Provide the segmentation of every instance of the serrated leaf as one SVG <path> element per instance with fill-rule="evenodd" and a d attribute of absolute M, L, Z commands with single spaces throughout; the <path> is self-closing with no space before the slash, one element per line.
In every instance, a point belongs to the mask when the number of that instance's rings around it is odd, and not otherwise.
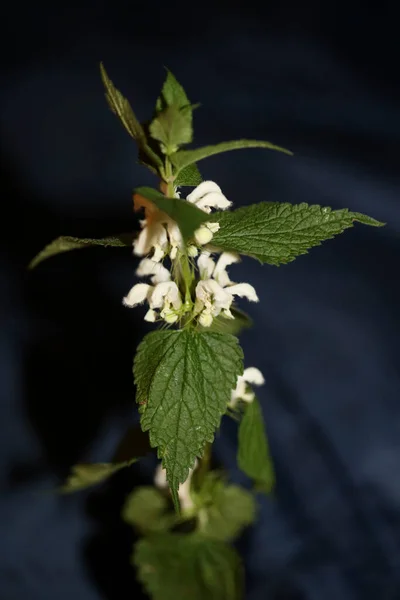
<path fill-rule="evenodd" d="M 237 460 L 239 468 L 249 477 L 254 480 L 257 490 L 269 493 L 273 489 L 275 482 L 274 470 L 269 450 L 268 443 L 265 431 L 261 407 L 256 397 L 252 402 L 246 405 L 244 414 L 239 426 L 238 439 L 238 447 Z"/>
<path fill-rule="evenodd" d="M 28 266 L 29 270 L 34 268 L 43 261 L 55 255 L 77 249 L 87 248 L 97 246 L 126 247 L 132 245 L 133 235 L 131 234 L 122 234 L 117 236 L 98 239 L 91 239 L 79 238 L 68 236 L 62 236 L 55 239 L 36 255 L 29 264 Z"/>
<path fill-rule="evenodd" d="M 199 518 L 199 529 L 203 535 L 223 541 L 232 541 L 240 534 L 243 529 L 254 521 L 255 517 L 255 504 L 253 495 L 241 487 L 232 484 L 226 485 L 224 481 L 212 472 L 207 475 L 207 479 L 203 488 L 199 493 L 200 502 L 204 501 L 204 506 L 200 509 Z"/>
<path fill-rule="evenodd" d="M 137 389 L 137 401 L 140 405 L 142 431 L 150 430 L 150 444 L 158 449 L 158 454 L 166 471 L 175 507 L 179 507 L 177 491 L 180 483 L 185 481 L 196 457 L 201 456 L 206 442 L 212 442 L 231 395 L 231 390 L 236 386 L 237 378 L 243 371 L 243 354 L 236 337 L 226 334 L 207 332 L 202 333 L 192 330 L 158 331 L 148 334 L 139 346 L 134 363 L 134 376 Z"/>
<path fill-rule="evenodd" d="M 134 490 L 128 497 L 123 507 L 122 514 L 123 520 L 129 524 L 137 528 L 144 533 L 167 530 L 171 522 L 171 517 L 175 518 L 172 513 L 167 514 L 168 503 L 166 498 L 155 488 L 151 486 L 143 486 Z"/>
<path fill-rule="evenodd" d="M 179 599 L 202 600 L 240 600 L 243 596 L 243 587 L 241 562 L 235 550 L 225 543 L 215 540 L 205 538 L 197 534 L 184 535 L 174 534 L 157 534 L 141 540 L 136 544 L 134 555 L 134 563 L 138 570 L 138 577 L 149 595 L 155 600 L 175 600 Z"/>
<path fill-rule="evenodd" d="M 106 99 L 112 111 L 119 118 L 126 130 L 137 143 L 140 150 L 148 156 L 150 160 L 150 165 L 144 163 L 153 170 L 151 163 L 159 167 L 163 164 L 161 158 L 152 150 L 147 141 L 146 133 L 133 111 L 128 101 L 114 85 L 107 73 L 102 62 L 100 64 L 101 77 L 106 91 Z"/>
<path fill-rule="evenodd" d="M 197 164 L 191 164 L 186 167 L 180 171 L 176 178 L 174 182 L 174 187 L 186 186 L 197 187 L 203 180 L 200 172 L 196 165 Z"/>
<path fill-rule="evenodd" d="M 162 88 L 160 97 L 157 99 L 156 106 L 156 111 L 158 112 L 162 111 L 164 107 L 176 104 L 180 109 L 191 104 L 182 85 L 177 80 L 170 70 L 167 69 L 167 76 Z"/>
<path fill-rule="evenodd" d="M 171 156 L 172 163 L 178 171 L 193 163 L 196 163 L 204 159 L 214 155 L 234 150 L 250 148 L 262 148 L 279 151 L 287 154 L 292 155 L 292 152 L 266 141 L 250 140 L 235 140 L 199 148 L 192 150 L 182 150 Z"/>
<path fill-rule="evenodd" d="M 149 126 L 149 130 L 152 137 L 156 140 L 162 142 L 166 149 L 165 151 L 167 155 L 175 152 L 177 147 L 182 144 L 186 144 L 192 141 L 192 112 L 190 107 L 180 109 L 178 105 L 174 104 L 167 107 L 156 116 Z"/>
<path fill-rule="evenodd" d="M 64 485 L 59 488 L 59 492 L 68 493 L 75 492 L 100 483 L 118 471 L 131 465 L 139 460 L 135 458 L 125 462 L 116 464 L 112 463 L 85 463 L 74 465 L 71 470 L 71 472 Z"/>
<path fill-rule="evenodd" d="M 199 330 L 204 331 L 204 330 L 213 331 L 221 333 L 228 333 L 237 336 L 245 329 L 252 327 L 253 323 L 251 317 L 241 310 L 231 306 L 231 312 L 235 319 L 230 319 L 220 315 L 215 318 L 209 328 L 204 328 L 200 325 L 198 325 Z"/>
<path fill-rule="evenodd" d="M 156 205 L 158 209 L 167 214 L 173 220 L 177 223 L 184 240 L 186 240 L 192 236 L 195 230 L 199 228 L 202 223 L 210 220 L 210 215 L 204 212 L 191 203 L 185 200 L 177 198 L 168 198 L 161 193 L 154 189 L 149 187 L 139 187 L 134 190 L 134 193 L 142 196 Z"/>
<path fill-rule="evenodd" d="M 235 210 L 215 213 L 211 216 L 211 220 L 218 220 L 221 229 L 213 235 L 213 245 L 227 251 L 233 251 L 253 257 L 264 263 L 277 266 L 291 262 L 298 256 L 306 253 L 312 247 L 320 245 L 322 241 L 332 238 L 346 229 L 352 227 L 356 220 L 368 225 L 382 226 L 383 224 L 367 216 L 351 212 L 347 209 L 333 210 L 327 206 L 323 208 L 318 205 L 278 203 L 264 202 L 240 208 Z"/>

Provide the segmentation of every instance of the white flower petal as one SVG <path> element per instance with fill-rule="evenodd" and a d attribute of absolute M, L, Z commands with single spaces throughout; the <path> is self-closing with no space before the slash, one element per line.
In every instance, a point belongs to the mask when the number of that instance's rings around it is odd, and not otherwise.
<path fill-rule="evenodd" d="M 233 295 L 246 298 L 250 301 L 256 302 L 260 301 L 253 286 L 247 283 L 238 283 L 240 284 L 235 284 L 226 288 Z"/>
<path fill-rule="evenodd" d="M 144 320 L 150 322 L 155 322 L 156 320 L 157 313 L 152 309 L 149 309 L 144 317 Z"/>
<path fill-rule="evenodd" d="M 123 298 L 123 304 L 128 307 L 134 307 L 139 304 L 145 301 L 147 297 L 149 292 L 153 288 L 149 284 L 139 283 L 132 287 L 127 296 Z"/>
<path fill-rule="evenodd" d="M 213 317 L 211 313 L 209 311 L 205 310 L 204 309 L 199 316 L 199 323 L 204 327 L 210 327 L 213 321 Z"/>
<path fill-rule="evenodd" d="M 209 279 L 212 275 L 215 267 L 215 263 L 210 257 L 208 252 L 201 254 L 197 261 L 197 265 L 199 270 L 201 280 L 202 279 Z"/>
<path fill-rule="evenodd" d="M 224 210 L 231 206 L 232 203 L 220 192 L 210 192 L 205 195 L 195 202 L 196 206 L 208 213 L 210 208 L 218 208 Z"/>
<path fill-rule="evenodd" d="M 225 287 L 229 285 L 231 281 L 225 268 L 229 265 L 240 261 L 240 257 L 235 253 L 227 252 L 223 252 L 220 256 L 218 260 L 214 271 L 213 276 L 218 282 L 221 286 Z"/>
<path fill-rule="evenodd" d="M 243 379 L 248 383 L 259 386 L 263 385 L 265 382 L 263 375 L 260 370 L 254 367 L 250 367 L 245 369 L 243 375 Z"/>
<path fill-rule="evenodd" d="M 174 309 L 179 309 L 182 304 L 180 293 L 178 288 L 176 284 L 171 281 L 158 283 L 154 288 L 151 294 L 149 301 L 150 308 L 156 309 L 163 307 L 167 303 L 172 304 Z"/>
<path fill-rule="evenodd" d="M 214 310 L 213 314 L 216 315 L 223 309 L 229 309 L 233 299 L 232 295 L 223 288 L 213 279 L 206 280 L 199 281 L 196 287 L 196 296 L 206 308 Z M 219 311 L 216 313 L 216 308 Z"/>
<path fill-rule="evenodd" d="M 162 282 L 171 280 L 171 275 L 168 269 L 166 269 L 163 265 L 148 258 L 145 258 L 140 261 L 136 274 L 141 277 L 152 275 L 151 282 L 155 284 Z"/>
<path fill-rule="evenodd" d="M 219 223 L 215 222 L 207 222 L 204 224 L 213 234 L 219 231 L 220 227 Z"/>
<path fill-rule="evenodd" d="M 186 200 L 192 203 L 195 203 L 206 194 L 213 192 L 221 192 L 220 188 L 215 182 L 211 181 L 204 181 L 196 187 L 187 197 Z"/>

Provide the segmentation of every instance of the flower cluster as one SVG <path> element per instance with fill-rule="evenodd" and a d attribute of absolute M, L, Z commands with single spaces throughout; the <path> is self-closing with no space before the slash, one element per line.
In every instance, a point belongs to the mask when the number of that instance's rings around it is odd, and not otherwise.
<path fill-rule="evenodd" d="M 146 301 L 150 307 L 144 318 L 148 321 L 153 322 L 160 318 L 170 324 L 176 322 L 185 313 L 191 310 L 193 315 L 203 327 L 210 327 L 215 317 L 221 316 L 230 319 L 234 318 L 230 309 L 235 296 L 244 297 L 257 303 L 258 299 L 255 289 L 249 284 L 231 282 L 226 267 L 239 261 L 239 255 L 224 251 L 215 262 L 211 256 L 212 252 L 209 245 L 215 232 L 219 230 L 219 224 L 214 222 L 204 223 L 194 234 L 194 243 L 188 247 L 187 252 L 192 259 L 197 257 L 198 282 L 194 289 L 194 298 L 191 303 L 182 299 L 178 277 L 174 279 L 171 274 L 177 272 L 173 265 L 179 257 L 178 253 L 183 247 L 183 241 L 177 224 L 166 215 L 145 201 L 139 206 L 145 206 L 146 218 L 141 222 L 142 230 L 134 244 L 134 255 L 152 255 L 141 260 L 136 273 L 139 277 L 150 277 L 151 284 L 139 283 L 133 286 L 123 301 L 124 306 L 133 307 Z M 218 185 L 211 181 L 204 181 L 186 199 L 208 214 L 213 209 L 226 210 L 231 204 L 222 193 Z M 168 256 L 171 262 L 171 273 L 161 262 Z"/>

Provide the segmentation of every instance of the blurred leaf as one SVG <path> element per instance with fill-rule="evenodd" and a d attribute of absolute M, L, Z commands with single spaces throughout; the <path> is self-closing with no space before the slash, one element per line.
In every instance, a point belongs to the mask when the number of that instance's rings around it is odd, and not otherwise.
<path fill-rule="evenodd" d="M 122 517 L 125 522 L 135 527 L 143 533 L 159 531 L 165 531 L 175 520 L 175 516 L 172 512 L 167 513 L 168 504 L 167 500 L 155 487 L 149 486 L 143 486 L 134 490 L 128 497 L 124 505 L 122 512 Z"/>
<path fill-rule="evenodd" d="M 197 534 L 182 535 L 170 533 L 154 534 L 141 540 L 136 544 L 134 552 L 134 562 L 138 570 L 138 577 L 153 600 L 239 600 L 243 598 L 243 586 L 241 562 L 235 550 L 225 543 L 207 538 Z"/>
<path fill-rule="evenodd" d="M 221 333 L 227 333 L 238 336 L 244 329 L 247 329 L 253 326 L 253 322 L 250 316 L 243 311 L 235 307 L 231 307 L 231 311 L 234 317 L 234 319 L 225 318 L 224 316 L 220 315 L 215 318 L 214 319 L 210 327 L 205 328 L 200 325 L 198 325 L 199 330 L 206 331 L 213 331 Z"/>
<path fill-rule="evenodd" d="M 161 112 L 157 116 L 150 125 L 149 130 L 152 137 L 164 145 L 166 154 L 169 155 L 176 151 L 177 147 L 182 144 L 186 144 L 192 142 L 192 112 L 190 107 L 180 109 L 178 105 L 174 104 L 167 107 Z"/>
<path fill-rule="evenodd" d="M 156 205 L 158 209 L 167 214 L 171 219 L 177 223 L 184 241 L 193 236 L 195 230 L 197 230 L 203 222 L 209 220 L 209 215 L 198 208 L 193 204 L 185 200 L 177 198 L 168 198 L 158 191 L 149 187 L 139 187 L 134 190 L 135 194 L 142 196 Z"/>
<path fill-rule="evenodd" d="M 113 247 L 123 247 L 132 246 L 133 234 L 122 234 L 117 236 L 98 239 L 91 239 L 79 238 L 68 236 L 62 236 L 55 239 L 36 255 L 29 264 L 28 266 L 29 270 L 34 268 L 43 261 L 55 255 L 77 249 L 87 248 L 96 246 Z"/>
<path fill-rule="evenodd" d="M 199 529 L 202 534 L 209 537 L 223 541 L 232 541 L 240 534 L 243 529 L 254 521 L 255 517 L 255 504 L 253 495 L 241 487 L 232 484 L 226 485 L 223 479 L 215 476 L 213 472 L 207 474 L 206 479 L 202 488 L 199 492 L 199 502 L 205 505 L 200 509 L 199 518 Z"/>
<path fill-rule="evenodd" d="M 271 492 L 275 483 L 275 476 L 265 431 L 261 408 L 258 399 L 255 397 L 253 401 L 245 405 L 245 411 L 239 426 L 238 439 L 238 449 L 237 460 L 239 468 L 249 477 L 255 481 L 257 490 L 267 493 Z"/>
<path fill-rule="evenodd" d="M 110 463 L 96 463 L 78 464 L 73 466 L 70 475 L 64 485 L 59 488 L 59 492 L 68 493 L 78 491 L 99 483 L 103 481 L 118 471 L 135 463 L 139 459 L 132 459 L 123 463 L 116 464 Z"/>
<path fill-rule="evenodd" d="M 186 107 L 190 105 L 190 102 L 182 85 L 177 80 L 170 70 L 167 69 L 167 76 L 162 88 L 160 97 L 157 99 L 156 106 L 156 112 L 161 112 L 164 108 L 172 105 L 176 105 L 180 108 Z"/>

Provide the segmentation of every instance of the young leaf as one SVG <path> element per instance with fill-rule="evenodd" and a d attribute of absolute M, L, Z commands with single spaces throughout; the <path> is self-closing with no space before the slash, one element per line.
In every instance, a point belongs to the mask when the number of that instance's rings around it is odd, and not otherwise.
<path fill-rule="evenodd" d="M 137 461 L 137 459 L 133 459 L 118 464 L 108 463 L 78 464 L 73 466 L 71 472 L 64 485 L 60 487 L 59 491 L 65 493 L 75 492 L 97 484 L 103 481 L 119 470 L 129 466 Z"/>
<path fill-rule="evenodd" d="M 191 203 L 179 198 L 166 198 L 163 194 L 152 188 L 148 187 L 139 187 L 134 190 L 135 194 L 142 196 L 156 205 L 158 209 L 167 214 L 170 218 L 176 222 L 181 232 L 183 239 L 185 240 L 191 237 L 196 229 L 198 229 L 203 222 L 210 220 L 210 215 L 204 212 Z"/>
<path fill-rule="evenodd" d="M 264 426 L 261 408 L 256 397 L 252 402 L 246 405 L 244 415 L 239 425 L 237 463 L 240 469 L 249 477 L 254 480 L 257 489 L 266 493 L 270 493 L 273 488 L 275 481 L 273 466 L 269 451 L 268 443 Z"/>
<path fill-rule="evenodd" d="M 133 559 L 138 571 L 138 577 L 149 595 L 155 600 L 206 600 L 241 600 L 243 591 L 242 573 L 241 562 L 235 550 L 228 545 L 217 540 L 208 539 L 198 534 L 181 535 L 183 534 L 155 534 L 141 540 L 136 544 Z"/>
<path fill-rule="evenodd" d="M 126 130 L 137 143 L 139 147 L 150 159 L 150 163 L 158 166 L 162 166 L 162 160 L 151 148 L 148 144 L 145 131 L 135 115 L 128 101 L 114 85 L 108 76 L 103 64 L 104 63 L 100 63 L 100 68 L 101 76 L 106 92 L 106 99 L 113 113 L 116 114 L 124 126 Z"/>
<path fill-rule="evenodd" d="M 253 140 L 237 140 L 235 141 L 223 142 L 215 145 L 207 146 L 191 150 L 185 150 L 179 151 L 172 155 L 171 159 L 178 172 L 185 167 L 213 155 L 223 153 L 228 151 L 249 148 L 262 148 L 279 151 L 291 155 L 293 153 L 283 148 L 276 146 L 269 142 Z"/>
<path fill-rule="evenodd" d="M 123 520 L 129 524 L 137 528 L 144 533 L 155 531 L 161 531 L 167 529 L 171 521 L 171 517 L 176 518 L 172 513 L 166 514 L 168 505 L 167 500 L 157 489 L 151 486 L 143 486 L 134 490 L 128 497 L 123 507 L 122 514 Z"/>
<path fill-rule="evenodd" d="M 240 309 L 231 306 L 231 312 L 235 319 L 229 319 L 220 315 L 215 318 L 209 328 L 204 328 L 199 325 L 198 328 L 202 331 L 207 330 L 222 333 L 228 333 L 236 336 L 240 334 L 242 330 L 252 327 L 253 322 L 250 316 Z"/>
<path fill-rule="evenodd" d="M 176 79 L 172 73 L 167 68 L 167 76 L 162 88 L 161 95 L 157 100 L 156 105 L 156 112 L 160 112 L 167 106 L 176 105 L 180 108 L 190 105 L 190 102 L 183 87 Z"/>
<path fill-rule="evenodd" d="M 34 268 L 43 261 L 55 255 L 77 249 L 87 248 L 95 246 L 99 246 L 124 247 L 132 245 L 133 235 L 131 234 L 122 234 L 118 236 L 96 239 L 91 239 L 79 238 L 68 236 L 62 236 L 54 240 L 36 255 L 31 261 L 28 266 L 29 270 Z"/>
<path fill-rule="evenodd" d="M 163 461 L 175 506 L 179 508 L 178 496 L 177 492 L 179 484 L 184 482 L 197 456 L 201 456 L 206 442 L 212 442 L 231 395 L 231 390 L 236 386 L 237 378 L 243 371 L 243 354 L 236 337 L 226 334 L 207 332 L 201 333 L 190 329 L 177 331 L 156 331 L 147 335 L 139 346 L 134 363 L 134 377 L 137 388 L 137 401 L 140 405 L 142 430 L 150 432 L 150 442 L 153 447 L 158 447 L 158 455 Z"/>
<path fill-rule="evenodd" d="M 355 221 L 374 226 L 382 226 L 383 224 L 370 217 L 344 209 L 331 211 L 331 208 L 303 203 L 296 205 L 264 202 L 240 208 L 233 211 L 219 212 L 212 215 L 211 220 L 217 220 L 221 227 L 214 235 L 212 244 L 226 251 L 232 251 L 248 255 L 264 263 L 277 266 L 291 262 L 298 256 L 306 253 L 309 248 L 320 245 L 322 241 L 329 239 L 353 226 Z"/>
<path fill-rule="evenodd" d="M 196 187 L 203 181 L 202 177 L 195 163 L 189 165 L 180 171 L 176 178 L 174 182 L 175 187 L 183 186 L 187 186 Z"/>
<path fill-rule="evenodd" d="M 156 140 L 161 142 L 165 147 L 166 154 L 169 155 L 176 151 L 177 147 L 182 144 L 186 144 L 192 142 L 192 116 L 190 107 L 180 109 L 175 103 L 161 111 L 150 125 L 149 130 L 152 137 Z"/>
<path fill-rule="evenodd" d="M 200 509 L 199 528 L 202 534 L 213 539 L 218 539 L 222 541 L 232 541 L 240 534 L 243 528 L 251 524 L 255 518 L 255 504 L 253 495 L 241 487 L 234 485 L 227 485 L 220 478 L 216 478 L 213 472 L 208 474 L 208 481 L 205 482 L 204 491 L 200 491 L 200 500 L 204 501 L 205 507 Z"/>

